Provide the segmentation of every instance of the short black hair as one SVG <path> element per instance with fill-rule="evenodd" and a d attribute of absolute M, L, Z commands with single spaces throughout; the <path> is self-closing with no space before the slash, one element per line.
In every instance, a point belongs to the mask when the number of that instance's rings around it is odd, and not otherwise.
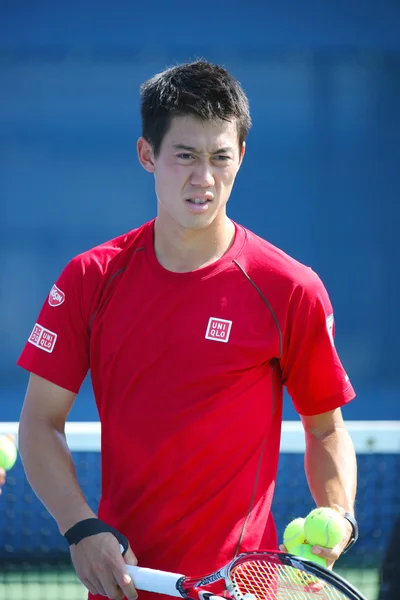
<path fill-rule="evenodd" d="M 239 146 L 241 147 L 249 132 L 251 125 L 251 120 L 248 99 L 240 83 L 224 68 L 204 60 L 199 60 L 172 67 L 156 75 L 140 86 L 141 104 L 142 136 L 152 145 L 155 155 L 158 155 L 164 137 L 168 131 L 173 117 L 178 116 L 192 115 L 202 120 L 237 120 Z"/>

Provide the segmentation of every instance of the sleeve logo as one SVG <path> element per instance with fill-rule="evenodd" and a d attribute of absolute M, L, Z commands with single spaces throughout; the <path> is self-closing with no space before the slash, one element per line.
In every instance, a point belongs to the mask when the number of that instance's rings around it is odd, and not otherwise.
<path fill-rule="evenodd" d="M 55 285 L 53 285 L 49 294 L 48 301 L 49 305 L 53 307 L 60 306 L 65 300 L 65 294 Z"/>
<path fill-rule="evenodd" d="M 28 339 L 28 342 L 41 349 L 48 353 L 52 353 L 57 339 L 57 334 L 51 331 L 36 323 L 33 329 L 31 334 Z"/>
<path fill-rule="evenodd" d="M 327 331 L 331 342 L 332 346 L 334 346 L 334 315 L 332 314 L 327 317 L 326 322 Z"/>

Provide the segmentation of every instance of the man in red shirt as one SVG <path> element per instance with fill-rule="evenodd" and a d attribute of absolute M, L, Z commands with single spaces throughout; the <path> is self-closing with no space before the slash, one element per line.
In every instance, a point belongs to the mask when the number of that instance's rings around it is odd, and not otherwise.
<path fill-rule="evenodd" d="M 339 409 L 355 395 L 335 349 L 333 311 L 326 291 L 316 273 L 226 217 L 226 205 L 245 152 L 245 140 L 250 127 L 249 103 L 239 83 L 224 68 L 201 61 L 171 68 L 146 82 L 141 89 L 142 136 L 138 141 L 138 160 L 154 176 L 158 207 L 155 220 L 73 258 L 51 290 L 18 363 L 32 373 L 20 421 L 19 446 L 28 479 L 70 543 L 73 562 L 79 577 L 95 598 L 136 598 L 125 563 L 196 575 L 218 568 L 243 551 L 278 547 L 271 509 L 278 461 L 282 414 L 282 392 L 285 385 L 304 424 L 307 445 L 305 465 L 310 489 L 317 505 L 337 505 L 342 513 L 353 513 L 356 479 L 355 453 Z M 64 438 L 65 421 L 89 368 L 102 427 L 102 491 L 98 520 L 88 505 L 77 482 L 71 456 Z M 348 536 L 334 550 L 318 549 L 332 565 L 350 539 L 351 525 L 347 520 Z M 118 532 L 127 536 L 131 548 L 121 557 Z"/>

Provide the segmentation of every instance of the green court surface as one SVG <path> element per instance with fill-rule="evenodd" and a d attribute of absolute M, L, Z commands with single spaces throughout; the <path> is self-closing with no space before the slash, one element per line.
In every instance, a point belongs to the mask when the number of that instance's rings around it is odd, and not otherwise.
<path fill-rule="evenodd" d="M 30 568 L 24 569 L 22 564 L 22 570 L 14 570 L 5 574 L 0 574 L 0 598 L 6 600 L 87 600 L 87 592 L 71 569 L 55 569 L 50 567 L 46 569 L 34 570 Z"/>
<path fill-rule="evenodd" d="M 76 577 L 73 571 L 69 569 L 54 569 L 48 568 L 39 570 L 15 570 L 5 574 L 0 572 L 0 598 L 6 600 L 86 600 L 87 592 Z M 367 600 L 377 600 L 378 582 L 378 574 L 377 570 L 337 569 L 335 571 L 355 586 L 366 596 Z"/>
<path fill-rule="evenodd" d="M 364 595 L 369 600 L 377 600 L 378 596 L 379 571 L 375 569 L 344 569 L 338 568 L 334 571 L 343 577 Z"/>

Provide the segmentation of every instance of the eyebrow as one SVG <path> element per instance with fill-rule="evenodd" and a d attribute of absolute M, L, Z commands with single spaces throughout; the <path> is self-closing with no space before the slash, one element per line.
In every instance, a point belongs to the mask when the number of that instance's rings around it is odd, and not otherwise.
<path fill-rule="evenodd" d="M 186 145 L 182 144 L 175 144 L 174 143 L 173 148 L 177 150 L 183 150 L 199 154 L 201 153 L 199 150 L 191 146 Z M 234 150 L 230 147 L 223 147 L 211 153 L 214 154 L 219 154 L 231 152 Z"/>

